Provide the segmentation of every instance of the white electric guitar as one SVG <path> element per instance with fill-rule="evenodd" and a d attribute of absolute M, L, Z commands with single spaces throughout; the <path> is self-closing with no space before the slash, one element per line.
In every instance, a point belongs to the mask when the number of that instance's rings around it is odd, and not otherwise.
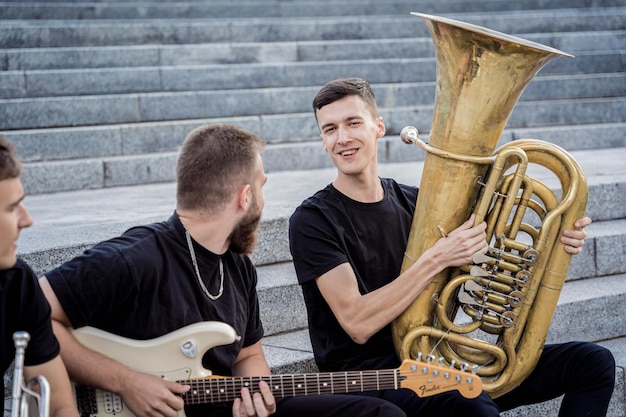
<path fill-rule="evenodd" d="M 248 377 L 233 377 L 215 376 L 202 366 L 202 356 L 210 348 L 235 342 L 239 337 L 230 325 L 220 322 L 209 321 L 196 323 L 160 337 L 148 340 L 127 339 L 89 326 L 77 329 L 73 333 L 81 343 L 134 369 L 192 386 L 190 390 L 182 396 L 186 404 L 205 404 L 231 401 L 238 397 L 242 388 L 246 387 L 253 392 L 257 390 L 259 381 L 267 381 L 275 398 L 358 392 L 374 390 L 407 388 L 413 390 L 418 396 L 423 397 L 454 390 L 467 398 L 476 398 L 482 392 L 482 381 L 476 374 L 436 365 L 431 362 L 405 360 L 398 369 L 323 373 L 283 374 Z M 74 394 L 81 416 L 100 417 L 130 417 L 134 416 L 117 394 L 73 383 Z M 178 417 L 186 416 L 182 410 Z"/>

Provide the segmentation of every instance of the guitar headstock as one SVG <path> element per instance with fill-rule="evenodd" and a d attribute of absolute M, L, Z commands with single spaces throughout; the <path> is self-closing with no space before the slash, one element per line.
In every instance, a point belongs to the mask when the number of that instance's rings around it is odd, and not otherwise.
<path fill-rule="evenodd" d="M 425 397 L 449 391 L 456 390 L 465 398 L 476 398 L 482 391 L 482 381 L 478 375 L 470 372 L 457 370 L 456 368 L 437 365 L 431 362 L 427 362 L 405 359 L 398 369 L 400 374 L 400 384 L 402 388 L 407 388 L 413 391 L 420 397 Z"/>

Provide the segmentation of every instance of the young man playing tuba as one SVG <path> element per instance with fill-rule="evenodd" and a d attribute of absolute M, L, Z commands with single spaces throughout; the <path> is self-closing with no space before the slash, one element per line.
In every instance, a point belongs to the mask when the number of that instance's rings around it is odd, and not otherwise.
<path fill-rule="evenodd" d="M 379 115 L 371 86 L 361 78 L 333 80 L 320 89 L 313 101 L 313 109 L 321 134 L 322 144 L 338 171 L 333 182 L 303 202 L 290 219 L 290 247 L 308 311 L 310 335 L 317 365 L 323 371 L 339 371 L 394 368 L 399 365 L 392 338 L 391 324 L 421 292 L 436 274 L 446 268 L 471 263 L 474 254 L 487 252 L 485 223 L 473 226 L 473 217 L 440 239 L 400 275 L 401 266 L 413 217 L 418 189 L 377 175 L 377 141 L 385 135 L 385 122 Z M 605 416 L 614 387 L 615 363 L 609 350 L 591 343 L 573 342 L 546 346 L 534 372 L 517 388 L 494 400 L 485 392 L 475 399 L 468 399 L 453 391 L 422 398 L 409 390 L 382 390 L 366 393 L 378 401 L 393 404 L 396 411 L 387 416 L 498 416 L 500 412 L 526 404 L 541 402 L 564 395 L 560 416 Z M 566 251 L 580 254 L 586 235 L 584 228 L 592 222 L 587 216 L 575 222 L 575 230 L 566 230 L 561 238 Z"/>

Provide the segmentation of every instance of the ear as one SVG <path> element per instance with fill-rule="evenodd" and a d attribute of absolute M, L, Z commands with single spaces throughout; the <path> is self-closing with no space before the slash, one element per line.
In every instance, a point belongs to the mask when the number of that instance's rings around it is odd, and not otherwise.
<path fill-rule="evenodd" d="M 244 184 L 238 189 L 237 194 L 238 205 L 242 210 L 247 211 L 251 203 L 252 199 L 252 188 L 250 184 Z"/>
<path fill-rule="evenodd" d="M 385 125 L 384 120 L 382 117 L 378 117 L 377 121 L 378 131 L 378 138 L 382 138 L 386 133 L 386 129 Z"/>

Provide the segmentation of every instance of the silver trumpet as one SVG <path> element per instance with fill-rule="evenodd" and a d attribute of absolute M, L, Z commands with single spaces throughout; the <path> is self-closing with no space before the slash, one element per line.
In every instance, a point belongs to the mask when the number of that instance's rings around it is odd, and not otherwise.
<path fill-rule="evenodd" d="M 13 382 L 12 398 L 11 417 L 48 417 L 49 415 L 50 391 L 49 383 L 45 377 L 41 375 L 37 376 L 28 382 L 24 381 L 23 374 L 25 351 L 31 336 L 28 332 L 20 331 L 13 334 L 14 344 L 16 349 Z M 33 389 L 34 385 L 38 385 L 39 393 Z M 30 408 L 33 406 L 38 409 L 38 413 L 34 410 Z"/>

